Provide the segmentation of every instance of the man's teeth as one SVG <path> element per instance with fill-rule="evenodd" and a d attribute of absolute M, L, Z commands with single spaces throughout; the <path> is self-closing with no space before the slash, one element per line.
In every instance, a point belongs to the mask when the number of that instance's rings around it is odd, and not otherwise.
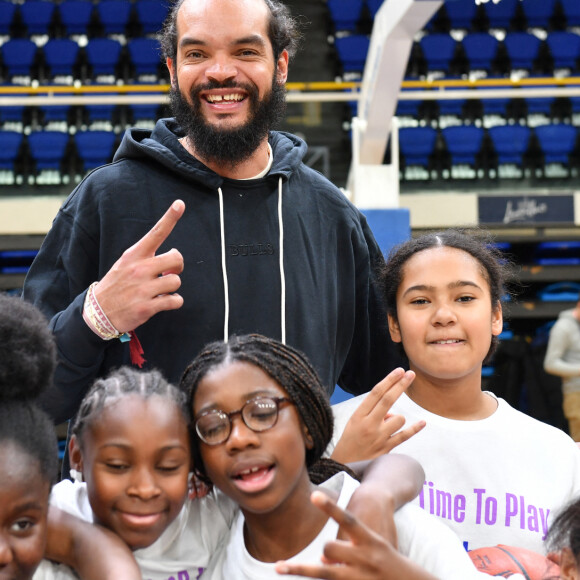
<path fill-rule="evenodd" d="M 450 339 L 448 340 L 435 341 L 436 344 L 450 344 L 462 342 L 460 340 L 454 339 Z"/>
<path fill-rule="evenodd" d="M 236 93 L 232 94 L 218 95 L 211 94 L 207 94 L 206 98 L 209 102 L 213 103 L 225 101 L 240 101 L 244 99 L 243 95 Z"/>

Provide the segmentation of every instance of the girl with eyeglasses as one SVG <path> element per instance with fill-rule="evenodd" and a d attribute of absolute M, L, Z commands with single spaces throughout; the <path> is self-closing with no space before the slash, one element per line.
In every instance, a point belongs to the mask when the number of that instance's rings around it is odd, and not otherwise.
<path fill-rule="evenodd" d="M 339 543 L 335 558 L 337 565 L 319 564 L 326 542 L 336 539 L 338 524 L 327 517 L 329 512 L 343 522 L 342 510 L 360 484 L 346 467 L 328 459 L 320 459 L 333 433 L 333 416 L 316 372 L 300 352 L 275 340 L 257 335 L 231 337 L 228 343 L 216 342 L 207 346 L 185 371 L 180 387 L 188 392 L 188 405 L 193 414 L 193 452 L 195 468 L 206 482 L 211 483 L 241 506 L 227 541 L 216 554 L 211 564 L 211 579 L 258 580 L 278 577 L 278 573 L 330 578 L 433 579 L 480 578 L 456 536 L 445 526 L 418 508 L 406 505 L 395 513 L 395 522 L 400 551 L 367 530 L 355 532 L 353 536 L 361 545 L 346 554 Z M 329 494 L 337 504 L 337 511 L 321 510 L 311 502 L 311 494 L 317 489 Z M 361 550 L 370 557 L 365 560 L 350 557 Z M 372 568 L 371 555 L 387 565 Z M 353 523 L 351 519 L 345 529 L 353 534 Z"/>
<path fill-rule="evenodd" d="M 189 411 L 184 394 L 166 381 L 157 370 L 146 372 L 124 367 L 97 381 L 83 399 L 73 427 L 70 448 L 73 481 L 65 480 L 55 486 L 51 498 L 51 504 L 84 520 L 100 524 L 117 534 L 131 550 L 141 570 L 142 576 L 148 580 L 192 580 L 202 576 L 219 544 L 226 538 L 238 508 L 226 495 L 212 492 L 204 498 L 188 499 L 192 475 L 189 428 Z M 403 468 L 408 469 L 400 480 L 384 486 L 392 490 L 392 495 L 383 494 L 388 498 L 387 512 L 412 499 L 420 488 L 423 474 L 417 463 L 406 458 Z M 245 406 L 243 413 L 247 420 L 261 428 L 268 425 L 278 406 L 283 410 L 289 402 L 273 400 L 257 407 Z M 207 428 L 207 437 L 219 438 L 220 425 Z M 391 387 L 404 379 L 402 371 L 385 382 Z M 57 579 L 73 578 L 60 571 Z M 398 458 L 394 456 L 391 461 L 399 466 Z"/>

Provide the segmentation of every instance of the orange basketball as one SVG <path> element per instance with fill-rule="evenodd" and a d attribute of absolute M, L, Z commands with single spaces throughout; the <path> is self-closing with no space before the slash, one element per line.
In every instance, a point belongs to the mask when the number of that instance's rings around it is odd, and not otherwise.
<path fill-rule="evenodd" d="M 528 580 L 559 580 L 559 567 L 543 555 L 523 548 L 503 545 L 497 545 L 473 550 L 468 553 L 477 569 L 492 576 L 508 578 L 512 574 L 517 573 L 521 574 Z"/>

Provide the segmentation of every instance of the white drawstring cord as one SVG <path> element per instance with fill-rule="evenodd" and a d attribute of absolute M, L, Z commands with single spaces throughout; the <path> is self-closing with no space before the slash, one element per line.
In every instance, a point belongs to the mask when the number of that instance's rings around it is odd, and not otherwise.
<path fill-rule="evenodd" d="M 223 195 L 221 188 L 218 188 L 220 215 L 220 226 L 221 248 L 222 270 L 224 290 L 225 311 L 224 318 L 224 342 L 227 343 L 229 336 L 229 296 L 226 263 L 225 229 L 224 218 Z"/>
<path fill-rule="evenodd" d="M 283 244 L 284 240 L 284 234 L 282 214 L 282 177 L 279 177 L 278 198 L 279 239 L 279 262 L 281 286 L 281 342 L 286 345 L 286 314 L 285 310 L 286 294 L 284 263 L 284 248 Z"/>

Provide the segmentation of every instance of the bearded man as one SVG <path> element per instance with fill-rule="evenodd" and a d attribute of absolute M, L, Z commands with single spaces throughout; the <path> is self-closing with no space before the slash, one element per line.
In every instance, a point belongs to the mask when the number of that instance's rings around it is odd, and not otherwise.
<path fill-rule="evenodd" d="M 307 145 L 296 136 L 271 130 L 283 115 L 289 58 L 295 51 L 299 33 L 287 8 L 277 0 L 179 0 L 172 10 L 162 31 L 162 46 L 171 77 L 171 97 L 175 118 L 159 120 L 153 131 L 128 129 L 112 163 L 96 169 L 82 181 L 63 204 L 26 279 L 23 295 L 47 314 L 58 344 L 59 362 L 54 386 L 41 402 L 57 423 L 73 416 L 92 381 L 115 367 L 128 364 L 160 369 L 170 381 L 177 382 L 187 364 L 207 342 L 243 333 L 260 333 L 288 343 L 306 353 L 330 395 L 337 383 L 354 395 L 367 391 L 393 368 L 397 359 L 386 326 L 386 317 L 375 284 L 375 272 L 384 259 L 364 217 L 333 184 L 301 162 Z"/>

